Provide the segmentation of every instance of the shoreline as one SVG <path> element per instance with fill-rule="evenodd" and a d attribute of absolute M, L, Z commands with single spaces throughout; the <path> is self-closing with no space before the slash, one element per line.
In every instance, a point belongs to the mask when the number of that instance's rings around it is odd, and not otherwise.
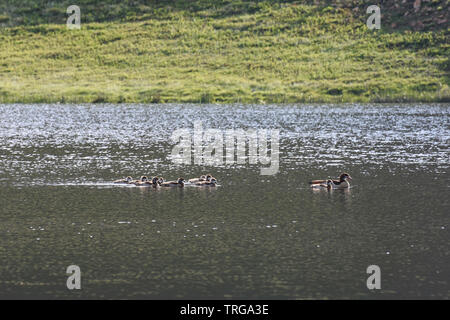
<path fill-rule="evenodd" d="M 44 100 L 40 99 L 32 100 L 4 100 L 0 99 L 0 105 L 10 105 L 14 104 L 25 105 L 35 104 L 62 105 L 79 104 L 83 105 L 94 104 L 98 105 L 103 104 L 126 105 L 139 105 L 143 104 L 148 105 L 173 105 L 177 104 L 196 105 L 268 105 L 266 106 L 275 105 L 321 105 L 325 104 L 336 105 L 347 105 L 360 104 L 364 105 L 369 104 L 383 104 L 387 105 L 392 104 L 446 104 L 450 103 L 450 97 L 445 97 L 441 98 L 430 99 L 422 100 L 404 99 L 394 100 L 385 99 L 353 101 L 347 100 L 313 100 L 315 101 L 307 100 L 292 101 L 280 100 L 279 102 L 275 101 L 255 101 L 251 100 L 223 101 L 191 101 L 179 100 L 159 102 L 147 101 L 118 101 L 105 99 L 88 101 L 83 99 L 70 99 L 61 101 L 55 100 Z"/>

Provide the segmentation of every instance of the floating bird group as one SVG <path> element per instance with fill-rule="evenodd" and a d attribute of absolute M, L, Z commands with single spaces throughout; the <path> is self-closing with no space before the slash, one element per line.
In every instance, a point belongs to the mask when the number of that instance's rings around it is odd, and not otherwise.
<path fill-rule="evenodd" d="M 329 179 L 331 178 L 320 180 L 314 180 L 309 182 L 310 186 L 312 187 L 325 188 L 329 190 L 332 189 L 346 189 L 350 188 L 350 185 L 349 180 L 352 180 L 351 176 L 347 173 L 343 173 L 337 178 L 339 179 Z"/>
<path fill-rule="evenodd" d="M 192 178 L 187 181 L 181 177 L 176 180 L 171 181 L 167 181 L 162 177 L 155 176 L 151 180 L 146 176 L 141 176 L 140 180 L 135 180 L 130 176 L 114 181 L 115 184 L 132 184 L 138 186 L 167 187 L 184 187 L 186 184 L 198 186 L 206 186 L 215 187 L 217 184 L 217 179 L 210 174 L 202 175 L 197 178 Z M 337 189 L 346 189 L 350 188 L 349 180 L 352 180 L 351 176 L 347 173 L 343 173 L 336 179 L 331 179 L 313 180 L 308 183 L 314 188 Z"/>
<path fill-rule="evenodd" d="M 130 175 L 128 177 L 121 179 L 113 181 L 114 184 L 130 184 L 138 186 L 164 187 L 184 187 L 186 183 L 185 179 L 181 178 L 181 177 L 176 180 L 172 181 L 165 181 L 164 177 L 159 177 L 155 176 L 150 180 L 147 176 L 143 176 L 138 180 L 134 180 Z M 217 179 L 212 176 L 213 175 L 207 174 L 209 175 L 203 175 L 198 178 L 193 178 L 188 180 L 187 184 L 191 185 L 200 186 L 208 186 L 215 187 L 217 183 Z"/>

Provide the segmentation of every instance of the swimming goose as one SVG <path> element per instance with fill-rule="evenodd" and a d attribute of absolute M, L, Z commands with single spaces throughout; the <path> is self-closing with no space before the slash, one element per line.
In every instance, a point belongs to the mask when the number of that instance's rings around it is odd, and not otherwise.
<path fill-rule="evenodd" d="M 133 180 L 131 176 L 130 176 L 126 177 L 126 178 L 113 181 L 114 184 L 129 184 L 133 182 Z"/>
<path fill-rule="evenodd" d="M 162 178 L 157 177 L 153 177 L 151 182 L 150 182 L 153 187 L 159 187 L 162 182 Z"/>
<path fill-rule="evenodd" d="M 351 176 L 350 175 L 346 173 L 342 173 L 339 177 L 339 179 L 337 180 L 328 179 L 322 180 L 314 180 L 309 182 L 312 188 L 313 187 L 325 187 L 328 189 L 343 189 L 350 188 L 350 184 L 348 180 L 352 180 Z"/>
<path fill-rule="evenodd" d="M 201 181 L 194 184 L 197 186 L 208 186 L 215 187 L 217 183 L 217 180 L 215 178 L 211 178 L 211 180 L 209 181 Z"/>
<path fill-rule="evenodd" d="M 148 177 L 146 176 L 140 176 L 142 177 L 138 180 L 134 182 L 135 185 L 140 186 L 147 184 L 148 180 Z"/>
<path fill-rule="evenodd" d="M 148 180 L 143 182 L 141 182 L 137 185 L 141 186 L 144 186 L 159 187 L 160 183 L 159 185 L 159 178 L 157 177 L 153 177 L 152 180 Z"/>
<path fill-rule="evenodd" d="M 195 183 L 203 181 L 206 181 L 207 177 L 204 175 L 203 175 L 198 178 L 194 178 L 187 180 L 191 183 Z"/>
<path fill-rule="evenodd" d="M 177 181 L 173 181 L 163 182 L 159 185 L 166 187 L 174 187 L 178 186 L 180 187 L 184 187 L 185 180 L 182 178 L 178 178 L 178 180 Z"/>
<path fill-rule="evenodd" d="M 187 180 L 191 183 L 194 183 L 206 181 L 211 181 L 211 179 L 213 179 L 212 175 L 210 174 L 206 175 L 203 175 L 199 178 L 195 178 Z"/>

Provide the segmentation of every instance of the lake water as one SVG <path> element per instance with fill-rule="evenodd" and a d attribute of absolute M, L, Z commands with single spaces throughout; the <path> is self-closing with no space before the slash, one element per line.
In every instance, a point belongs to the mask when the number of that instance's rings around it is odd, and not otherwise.
<path fill-rule="evenodd" d="M 226 105 L 0 105 L 0 298 L 122 298 L 349 299 L 449 298 L 449 170 L 450 104 L 420 105 L 284 105 L 280 106 Z M 260 175 L 261 164 L 226 164 L 211 166 L 174 164 L 170 155 L 174 144 L 169 138 L 177 128 L 193 128 L 194 121 L 202 121 L 204 127 L 216 129 L 280 129 L 279 172 L 275 175 Z M 134 177 L 161 175 L 168 179 L 196 177 L 203 173 L 213 173 L 221 185 L 213 189 L 193 187 L 159 189 L 112 185 L 110 181 L 130 175 Z M 312 179 L 335 177 L 345 170 L 353 177 L 351 190 L 312 190 L 307 183 Z M 67 290 L 66 267 L 77 264 L 81 269 L 81 290 Z M 367 290 L 368 265 L 378 265 L 381 270 L 381 290 Z"/>

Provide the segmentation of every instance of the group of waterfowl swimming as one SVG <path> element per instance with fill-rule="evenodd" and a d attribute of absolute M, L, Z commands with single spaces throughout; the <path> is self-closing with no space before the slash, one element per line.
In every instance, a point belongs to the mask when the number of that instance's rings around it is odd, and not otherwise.
<path fill-rule="evenodd" d="M 143 176 L 138 180 L 134 180 L 129 175 L 128 177 L 114 181 L 113 183 L 118 184 L 133 184 L 137 186 L 167 187 L 184 187 L 186 182 L 183 178 L 179 178 L 173 181 L 166 181 L 161 177 L 153 177 L 150 181 L 147 176 Z M 336 179 L 331 179 L 313 180 L 308 183 L 314 188 L 339 189 L 345 189 L 350 188 L 349 180 L 352 180 L 351 176 L 347 173 L 343 173 Z M 202 175 L 198 178 L 193 178 L 188 180 L 189 185 L 202 186 L 208 186 L 215 187 L 217 183 L 217 179 L 210 174 Z"/>
<path fill-rule="evenodd" d="M 314 180 L 309 182 L 310 186 L 316 188 L 325 188 L 329 190 L 332 189 L 345 189 L 350 188 L 350 185 L 349 180 L 352 180 L 351 176 L 347 173 L 343 173 L 337 178 L 339 179 L 332 179 Z"/>
<path fill-rule="evenodd" d="M 186 182 L 184 178 L 179 178 L 173 181 L 165 181 L 164 178 L 155 176 L 150 180 L 147 176 L 143 176 L 138 180 L 134 180 L 130 175 L 128 177 L 114 181 L 113 183 L 118 184 L 132 184 L 138 186 L 164 187 L 184 187 Z M 209 175 L 203 175 L 198 178 L 193 178 L 188 180 L 189 184 L 197 186 L 208 186 L 215 187 L 217 183 L 217 179 L 212 176 L 213 175 L 207 174 Z"/>

